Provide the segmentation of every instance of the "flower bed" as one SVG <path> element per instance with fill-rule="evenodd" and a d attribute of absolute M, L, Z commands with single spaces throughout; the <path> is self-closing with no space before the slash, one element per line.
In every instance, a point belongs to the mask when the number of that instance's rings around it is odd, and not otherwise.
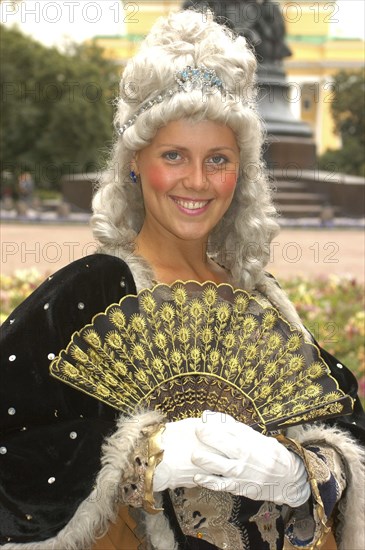
<path fill-rule="evenodd" d="M 353 371 L 359 382 L 360 395 L 364 401 L 365 395 L 365 349 L 364 342 L 365 332 L 364 293 L 363 285 L 350 278 L 340 278 L 336 276 L 331 276 L 310 280 L 299 278 L 294 278 L 288 281 L 282 281 L 282 285 L 295 305 L 305 325 L 314 335 L 319 344 L 325 348 Z M 36 269 L 16 270 L 12 276 L 0 276 L 0 319 L 2 323 L 15 307 L 19 304 L 41 283 L 45 276 L 40 274 Z"/>
<path fill-rule="evenodd" d="M 15 308 L 44 281 L 44 277 L 34 268 L 30 269 L 15 270 L 12 276 L 4 275 L 0 274 L 0 323 L 2 323 Z"/>
<path fill-rule="evenodd" d="M 333 276 L 309 279 L 296 278 L 281 283 L 296 307 L 299 314 L 305 325 L 312 333 L 321 346 L 334 355 L 355 374 L 359 383 L 359 392 L 363 402 L 365 397 L 365 348 L 364 344 L 365 330 L 364 295 L 364 286 L 352 278 Z"/>

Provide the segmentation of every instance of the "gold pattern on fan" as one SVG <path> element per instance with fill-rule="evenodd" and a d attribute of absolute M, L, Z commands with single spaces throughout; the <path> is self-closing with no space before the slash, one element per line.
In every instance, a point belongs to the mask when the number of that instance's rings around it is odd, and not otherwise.
<path fill-rule="evenodd" d="M 322 418 L 352 411 L 352 399 L 341 391 L 315 345 L 304 338 L 303 333 L 295 329 L 266 301 L 226 284 L 187 282 L 178 281 L 172 285 L 157 285 L 152 289 L 145 289 L 136 296 L 128 296 L 93 318 L 92 323 L 73 335 L 70 343 L 51 364 L 51 374 L 69 384 L 128 414 L 141 407 L 160 409 L 171 420 L 200 415 L 206 409 L 223 411 L 248 424 L 272 429 L 316 418 Z"/>

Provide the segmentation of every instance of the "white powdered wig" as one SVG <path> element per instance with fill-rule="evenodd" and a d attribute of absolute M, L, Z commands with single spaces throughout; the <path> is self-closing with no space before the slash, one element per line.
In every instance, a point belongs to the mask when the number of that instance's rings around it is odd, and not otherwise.
<path fill-rule="evenodd" d="M 144 215 L 143 201 L 140 185 L 132 183 L 129 176 L 133 155 L 150 143 L 159 128 L 171 121 L 186 118 L 194 122 L 209 119 L 229 126 L 234 131 L 240 151 L 239 179 L 232 204 L 210 236 L 209 253 L 232 272 L 233 280 L 248 291 L 262 280 L 264 268 L 269 259 L 269 245 L 278 230 L 267 177 L 261 155 L 263 136 L 262 124 L 256 108 L 256 92 L 255 81 L 256 59 L 244 39 L 218 24 L 205 14 L 186 10 L 158 20 L 143 43 L 140 52 L 128 62 L 122 78 L 115 122 L 117 127 L 123 127 L 146 101 L 155 99 L 158 94 L 164 95 L 171 89 L 177 91 L 141 113 L 116 141 L 108 169 L 101 180 L 93 201 L 92 225 L 95 237 L 101 244 L 101 251 L 126 259 L 133 250 L 133 241 L 142 226 Z M 223 84 L 225 94 L 215 88 L 209 92 L 199 89 L 179 92 L 174 74 L 188 66 L 196 67 L 203 66 L 214 70 Z"/>

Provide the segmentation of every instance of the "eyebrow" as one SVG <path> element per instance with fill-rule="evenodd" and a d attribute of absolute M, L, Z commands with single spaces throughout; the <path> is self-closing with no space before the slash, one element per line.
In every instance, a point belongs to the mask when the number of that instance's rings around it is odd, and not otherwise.
<path fill-rule="evenodd" d="M 189 148 L 177 144 L 167 143 L 165 144 L 161 144 L 157 146 L 157 148 L 168 147 L 175 148 L 184 151 L 189 151 Z M 219 146 L 209 149 L 208 152 L 214 152 L 224 150 L 229 150 L 235 153 L 238 151 L 230 147 L 222 145 L 223 146 Z"/>

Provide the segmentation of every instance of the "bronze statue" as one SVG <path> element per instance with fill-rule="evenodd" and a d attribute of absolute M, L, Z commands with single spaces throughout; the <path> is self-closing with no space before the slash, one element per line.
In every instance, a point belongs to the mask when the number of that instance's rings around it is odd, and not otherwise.
<path fill-rule="evenodd" d="M 183 5 L 183 9 L 194 8 L 204 11 L 210 8 L 214 13 L 217 21 L 228 26 L 239 34 L 245 36 L 254 49 L 259 63 L 264 64 L 280 63 L 282 59 L 291 55 L 291 52 L 285 43 L 285 25 L 279 4 L 270 0 L 186 0 Z"/>

